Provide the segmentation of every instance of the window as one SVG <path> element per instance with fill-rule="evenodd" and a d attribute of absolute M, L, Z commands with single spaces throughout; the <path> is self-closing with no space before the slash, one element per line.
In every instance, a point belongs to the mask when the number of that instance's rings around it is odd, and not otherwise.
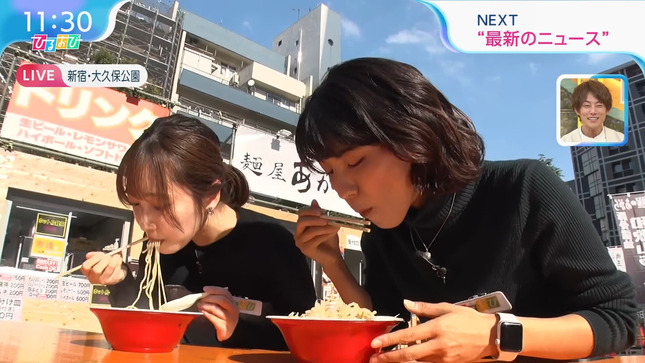
<path fill-rule="evenodd" d="M 625 159 L 627 160 L 618 161 L 611 164 L 613 175 L 614 178 L 618 178 L 626 176 L 633 175 L 634 174 L 634 170 L 632 168 L 632 160 L 630 159 Z"/>
<path fill-rule="evenodd" d="M 587 176 L 589 186 L 590 196 L 594 196 L 598 195 L 602 193 L 602 182 L 600 176 L 600 171 L 595 171 Z"/>
<path fill-rule="evenodd" d="M 627 145 L 623 145 L 625 146 L 615 147 L 608 147 L 609 149 L 609 155 L 616 155 L 625 152 L 629 151 L 629 146 Z"/>
<path fill-rule="evenodd" d="M 634 183 L 626 183 L 628 184 L 617 186 L 615 188 L 615 193 L 623 193 L 634 192 L 636 189 L 636 184 Z"/>
<path fill-rule="evenodd" d="M 645 80 L 640 80 L 631 84 L 632 98 L 634 99 L 639 98 L 645 96 Z"/>
<path fill-rule="evenodd" d="M 278 45 L 278 47 L 281 46 L 282 42 L 282 40 L 279 40 Z"/>
<path fill-rule="evenodd" d="M 298 38 L 295 42 L 295 45 L 298 46 L 299 45 L 299 41 Z"/>
<path fill-rule="evenodd" d="M 595 217 L 599 217 L 605 214 L 604 196 L 602 195 L 598 195 L 594 197 Z"/>
<path fill-rule="evenodd" d="M 100 251 L 106 247 L 120 247 L 130 236 L 130 226 L 133 220 L 132 212 L 111 207 L 96 205 L 17 189 L 9 188 L 7 198 L 11 205 L 0 265 L 30 270 L 58 272 L 84 262 L 87 251 Z M 78 270 L 77 275 L 83 274 Z"/>
<path fill-rule="evenodd" d="M 588 175 L 600 169 L 599 168 L 596 151 L 598 151 L 594 149 L 590 149 L 590 150 L 581 154 L 582 167 L 584 175 Z"/>
<path fill-rule="evenodd" d="M 637 105 L 634 108 L 636 115 L 636 119 L 639 120 L 644 120 L 645 118 L 645 103 L 641 103 L 643 104 Z"/>
<path fill-rule="evenodd" d="M 627 77 L 629 78 L 637 75 L 642 74 L 642 72 L 639 66 L 635 64 L 633 64 L 626 68 L 625 72 Z"/>

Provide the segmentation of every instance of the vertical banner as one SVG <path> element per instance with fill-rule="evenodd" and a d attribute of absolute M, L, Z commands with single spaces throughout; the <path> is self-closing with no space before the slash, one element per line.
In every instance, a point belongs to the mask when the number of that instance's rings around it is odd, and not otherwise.
<path fill-rule="evenodd" d="M 626 272 L 630 275 L 637 291 L 637 300 L 639 304 L 645 304 L 645 192 L 632 193 L 617 195 L 608 195 L 611 200 L 612 208 L 622 244 L 624 263 Z"/>

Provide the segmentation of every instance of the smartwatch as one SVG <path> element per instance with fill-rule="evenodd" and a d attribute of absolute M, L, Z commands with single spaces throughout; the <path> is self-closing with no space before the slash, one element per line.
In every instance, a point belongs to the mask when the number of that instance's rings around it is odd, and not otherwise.
<path fill-rule="evenodd" d="M 523 327 L 515 315 L 506 313 L 497 313 L 498 320 L 497 327 L 497 337 L 495 341 L 498 351 L 498 356 L 494 359 L 501 361 L 513 361 L 523 349 Z"/>

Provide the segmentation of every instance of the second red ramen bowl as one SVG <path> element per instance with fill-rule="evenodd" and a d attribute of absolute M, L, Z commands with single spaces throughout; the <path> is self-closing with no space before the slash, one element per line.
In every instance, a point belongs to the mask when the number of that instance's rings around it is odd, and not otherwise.
<path fill-rule="evenodd" d="M 104 307 L 90 307 L 90 309 L 98 318 L 106 339 L 114 350 L 133 352 L 143 352 L 147 353 L 170 352 L 179 344 L 189 323 L 196 317 L 203 314 L 194 312 L 171 312 L 151 310 Z"/>
<path fill-rule="evenodd" d="M 282 316 L 267 316 L 280 329 L 291 352 L 299 362 L 317 363 L 322 362 L 367 362 L 372 354 L 376 352 L 370 345 L 373 339 L 388 332 L 404 319 L 389 317 L 376 317 L 372 320 L 317 319 L 313 318 L 298 318 Z"/>

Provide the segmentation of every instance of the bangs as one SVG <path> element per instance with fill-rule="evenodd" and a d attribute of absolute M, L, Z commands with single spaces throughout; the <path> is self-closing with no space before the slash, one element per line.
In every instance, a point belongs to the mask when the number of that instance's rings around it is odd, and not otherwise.
<path fill-rule="evenodd" d="M 176 224 L 176 219 L 171 208 L 172 204 L 172 197 L 170 194 L 170 186 L 177 171 L 173 166 L 173 163 L 166 161 L 166 151 L 154 143 L 149 143 L 145 144 L 136 144 L 125 154 L 117 172 L 117 194 L 120 202 L 127 206 L 133 207 L 128 197 L 130 196 L 138 199 L 152 198 L 161 205 L 159 206 L 172 224 Z"/>
<path fill-rule="evenodd" d="M 353 98 L 349 95 L 343 96 L 341 92 L 333 95 L 319 94 L 309 100 L 299 119 L 296 131 L 296 149 L 301 160 L 309 169 L 324 173 L 316 163 L 331 157 L 340 157 L 344 152 L 363 145 L 371 145 L 379 142 L 378 138 L 371 132 L 373 122 L 369 118 L 367 113 L 359 114 L 346 97 Z"/>

